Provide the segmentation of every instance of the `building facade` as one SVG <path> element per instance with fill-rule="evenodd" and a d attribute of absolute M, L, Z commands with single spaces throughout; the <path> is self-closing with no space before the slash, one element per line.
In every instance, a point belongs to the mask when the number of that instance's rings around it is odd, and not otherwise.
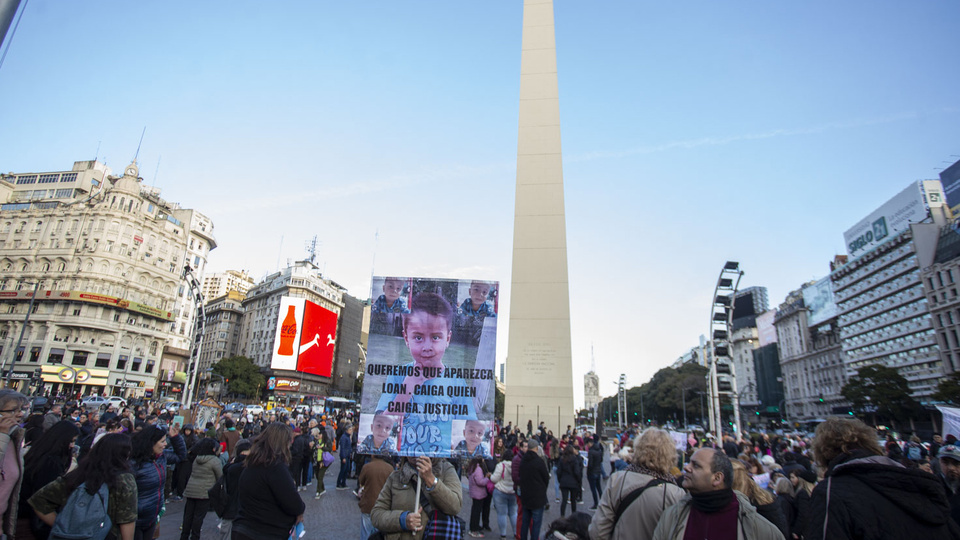
<path fill-rule="evenodd" d="M 160 199 L 159 189 L 143 187 L 136 163 L 130 164 L 121 176 L 110 176 L 110 170 L 97 161 L 79 161 L 70 171 L 7 174 L 0 184 L 0 228 L 0 356 L 21 390 L 27 390 L 27 374 L 42 369 L 42 392 L 76 395 L 99 393 L 130 396 L 153 395 L 161 368 L 183 371 L 183 351 L 189 351 L 195 319 L 194 300 L 183 280 L 183 266 L 189 263 L 197 275 L 202 275 L 209 251 L 216 247 L 212 223 L 206 216 Z"/>
<path fill-rule="evenodd" d="M 249 290 L 254 284 L 254 280 L 250 277 L 246 271 L 228 270 L 224 272 L 212 272 L 204 275 L 202 283 L 202 293 L 205 301 L 209 302 L 213 299 L 221 297 L 225 295 L 230 291 L 234 291 L 245 297 Z"/>
<path fill-rule="evenodd" d="M 243 320 L 243 302 L 245 295 L 234 289 L 220 296 L 211 299 L 206 303 L 205 312 L 204 338 L 199 358 L 199 373 L 203 374 L 222 358 L 229 358 L 238 354 L 240 343 L 240 337 Z"/>

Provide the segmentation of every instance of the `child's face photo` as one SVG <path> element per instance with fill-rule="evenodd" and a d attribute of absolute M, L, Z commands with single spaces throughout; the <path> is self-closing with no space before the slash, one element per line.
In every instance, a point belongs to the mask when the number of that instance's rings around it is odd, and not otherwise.
<path fill-rule="evenodd" d="M 445 350 L 450 345 L 451 333 L 448 329 L 447 321 L 442 317 L 423 312 L 415 312 L 407 316 L 407 323 L 404 338 L 411 354 L 417 365 L 429 367 L 443 367 L 442 360 Z"/>
<path fill-rule="evenodd" d="M 464 437 L 469 451 L 473 452 L 482 441 L 484 433 L 484 427 L 481 422 L 469 420 L 466 423 L 464 431 Z"/>
<path fill-rule="evenodd" d="M 399 280 L 386 280 L 382 289 L 387 302 L 392 305 L 401 295 L 403 288 L 403 283 Z"/>
<path fill-rule="evenodd" d="M 389 436 L 394 423 L 393 419 L 385 415 L 376 415 L 371 426 L 371 432 L 374 438 L 375 444 L 379 447 Z"/>
<path fill-rule="evenodd" d="M 485 302 L 489 293 L 490 286 L 482 283 L 473 283 L 469 290 L 469 295 L 474 306 L 479 306 Z"/>

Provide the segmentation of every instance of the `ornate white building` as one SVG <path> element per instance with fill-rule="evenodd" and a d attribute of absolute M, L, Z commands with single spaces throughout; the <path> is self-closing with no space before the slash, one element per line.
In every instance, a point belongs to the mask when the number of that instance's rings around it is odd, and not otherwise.
<path fill-rule="evenodd" d="M 136 163 L 129 164 L 121 177 L 110 176 L 110 170 L 97 161 L 79 161 L 68 171 L 41 173 L 9 173 L 0 180 L 0 219 L 0 355 L 6 372 L 15 360 L 12 376 L 25 391 L 31 375 L 41 368 L 44 391 L 87 394 L 102 393 L 142 396 L 155 390 L 161 370 L 169 370 L 170 378 L 184 369 L 183 362 L 191 344 L 196 312 L 192 293 L 182 278 L 185 263 L 191 266 L 196 276 L 202 276 L 209 251 L 216 247 L 212 222 L 205 215 L 159 198 L 159 189 L 142 186 Z M 29 311 L 29 317 L 19 350 L 15 348 Z M 35 289 L 34 306 L 29 307 Z"/>

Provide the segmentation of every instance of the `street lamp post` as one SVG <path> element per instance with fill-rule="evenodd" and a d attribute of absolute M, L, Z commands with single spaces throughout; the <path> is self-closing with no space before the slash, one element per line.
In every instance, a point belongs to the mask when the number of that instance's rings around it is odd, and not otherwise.
<path fill-rule="evenodd" d="M 17 342 L 11 353 L 10 367 L 5 371 L 6 363 L 5 359 L 0 367 L 0 371 L 3 375 L 5 386 L 10 384 L 11 378 L 10 378 L 16 363 L 16 352 L 20 349 L 26 328 L 29 322 L 29 318 L 32 311 L 40 284 L 40 281 L 34 283 L 28 282 L 22 282 L 20 283 L 33 284 L 34 288 Z"/>
<path fill-rule="evenodd" d="M 686 386 L 682 386 L 684 387 L 681 387 L 682 393 L 682 403 L 683 411 L 684 429 L 686 429 L 688 424 L 687 423 L 687 417 L 685 404 L 685 394 Z"/>

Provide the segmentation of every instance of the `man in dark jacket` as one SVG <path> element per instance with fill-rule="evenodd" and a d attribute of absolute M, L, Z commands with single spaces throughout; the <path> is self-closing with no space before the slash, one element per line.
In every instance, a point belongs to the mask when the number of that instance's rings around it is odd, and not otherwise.
<path fill-rule="evenodd" d="M 593 437 L 593 443 L 588 452 L 588 458 L 587 475 L 593 499 L 593 504 L 592 509 L 596 510 L 602 493 L 601 479 L 605 476 L 605 472 L 603 468 L 603 456 L 604 452 L 601 444 L 599 435 L 595 434 Z"/>
<path fill-rule="evenodd" d="M 841 418 L 831 418 L 817 427 L 813 448 L 818 464 L 826 470 L 825 478 L 813 490 L 810 503 L 810 515 L 804 538 L 811 540 L 856 538 L 866 540 L 892 538 L 919 538 L 931 540 L 960 538 L 960 530 L 950 517 L 950 507 L 942 484 L 935 476 L 918 469 L 909 469 L 884 455 L 873 429 L 858 420 Z"/>
<path fill-rule="evenodd" d="M 955 523 L 960 524 L 960 448 L 953 445 L 947 445 L 938 449 L 938 453 L 941 473 L 941 477 L 950 506 L 951 517 Z"/>
<path fill-rule="evenodd" d="M 338 443 L 338 447 L 340 460 L 340 470 L 336 486 L 338 490 L 347 489 L 346 481 L 350 471 L 350 461 L 352 457 L 353 449 L 352 441 L 353 427 L 351 423 L 345 421 L 344 425 L 344 432 Z"/>
<path fill-rule="evenodd" d="M 546 464 L 537 451 L 539 444 L 536 439 L 530 439 L 527 443 L 527 451 L 523 453 L 520 460 L 519 475 L 519 489 L 523 510 L 521 523 L 520 540 L 528 540 L 528 531 L 532 540 L 538 540 L 542 523 L 544 508 L 547 503 L 547 488 L 550 476 Z"/>

